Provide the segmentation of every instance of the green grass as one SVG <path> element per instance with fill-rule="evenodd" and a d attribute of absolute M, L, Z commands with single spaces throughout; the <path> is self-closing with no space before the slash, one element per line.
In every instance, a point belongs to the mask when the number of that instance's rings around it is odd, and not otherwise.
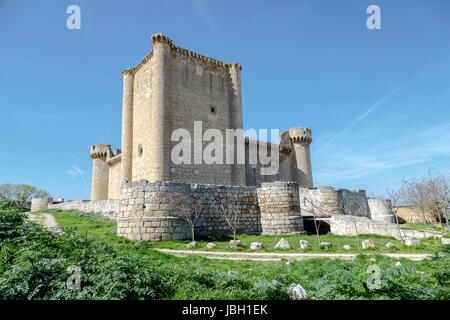
<path fill-rule="evenodd" d="M 79 265 L 92 280 L 82 284 L 96 290 L 79 292 L 59 290 L 70 299 L 87 299 L 99 296 L 108 299 L 145 297 L 146 288 L 154 283 L 146 278 L 153 273 L 162 279 L 163 289 L 153 284 L 157 298 L 168 299 L 287 299 L 286 288 L 292 283 L 302 284 L 312 299 L 448 299 L 450 294 L 449 287 L 448 256 L 420 261 L 400 259 L 402 266 L 396 268 L 395 263 L 399 260 L 378 255 L 373 251 L 368 251 L 369 255 L 359 255 L 353 260 L 315 258 L 306 260 L 292 261 L 288 264 L 286 260 L 276 261 L 214 260 L 198 256 L 178 257 L 157 252 L 151 248 L 167 245 L 172 247 L 185 249 L 186 241 L 178 241 L 154 243 L 146 241 L 132 241 L 113 235 L 116 223 L 99 220 L 97 217 L 75 212 L 47 211 L 55 216 L 57 222 L 65 229 L 69 228 L 84 239 L 87 230 L 87 241 L 92 241 L 93 249 L 89 247 L 87 242 L 77 242 L 73 245 L 69 245 L 73 238 L 55 238 L 40 249 L 49 251 L 48 255 L 54 258 L 59 258 L 59 253 L 55 255 L 53 247 L 63 245 L 69 263 Z M 367 269 L 373 263 L 381 269 L 381 288 L 374 290 L 368 289 L 366 283 L 369 276 Z M 263 242 L 268 249 L 275 244 L 275 236 L 238 236 L 244 245 L 243 250 L 248 250 L 247 246 L 253 241 Z M 356 245 L 354 237 L 322 236 L 322 241 L 333 242 L 335 252 L 345 244 Z M 33 250 L 19 250 L 15 255 L 5 252 L 2 259 L 8 262 L 8 271 L 26 267 L 20 261 L 12 267 L 10 262 L 24 254 L 33 254 Z M 315 236 L 285 236 L 295 248 L 288 252 L 302 252 L 298 249 L 300 238 L 308 239 L 313 247 L 312 252 L 317 252 Z M 26 272 L 18 274 L 9 272 L 3 283 L 4 288 L 17 288 L 11 285 L 21 280 Z M 392 239 L 376 236 L 360 236 L 361 239 L 372 238 L 379 246 Z M 218 250 L 228 250 L 228 237 L 213 241 L 218 244 Z M 203 240 L 199 242 L 201 250 L 207 242 Z M 60 276 L 60 271 L 48 275 L 46 270 L 47 276 Z M 150 281 L 150 285 L 142 285 L 142 281 Z M 112 245 L 114 251 L 109 250 L 105 245 Z M 145 270 L 154 270 L 148 276 Z M 15 245 L 11 242 L 10 246 L 13 251 Z M 3 276 L 0 269 L 0 281 Z M 74 250 L 74 258 L 70 255 Z M 96 253 L 92 255 L 89 250 Z"/>
<path fill-rule="evenodd" d="M 436 225 L 421 223 L 408 223 L 404 224 L 400 224 L 401 228 L 406 229 L 422 230 L 429 231 L 436 231 L 442 233 L 448 233 L 447 225 L 445 224 L 436 224 Z"/>
<path fill-rule="evenodd" d="M 133 242 L 123 237 L 117 237 L 116 230 L 117 223 L 109 221 L 96 214 L 59 210 L 53 209 L 42 211 L 43 212 L 48 213 L 54 216 L 56 221 L 62 228 L 71 230 L 77 233 L 81 236 L 88 237 L 93 237 L 109 244 L 129 244 Z"/>
<path fill-rule="evenodd" d="M 319 247 L 316 235 L 296 235 L 278 236 L 278 240 L 282 238 L 286 239 L 291 245 L 291 249 L 275 249 L 274 247 L 277 242 L 277 237 L 269 235 L 240 235 L 236 238 L 241 241 L 241 247 L 237 249 L 231 249 L 229 246 L 229 241 L 232 237 L 216 237 L 215 240 L 210 239 L 197 239 L 198 244 L 197 248 L 191 250 L 228 251 L 257 252 L 272 252 L 309 253 L 429 253 L 433 252 L 440 247 L 440 242 L 439 238 L 436 245 L 433 239 L 422 239 L 419 245 L 409 247 L 402 245 L 400 240 L 388 237 L 373 235 L 360 235 L 359 238 L 360 247 L 362 240 L 371 239 L 375 243 L 376 249 L 358 249 L 358 237 L 340 236 L 329 234 L 320 236 L 320 242 L 332 242 L 332 247 L 328 249 L 321 249 Z M 181 241 L 174 241 L 152 242 L 150 247 L 157 248 L 169 248 L 171 249 L 186 250 L 186 246 L 191 240 L 185 240 Z M 259 242 L 263 243 L 263 249 L 251 250 L 249 245 L 253 242 Z M 308 251 L 300 248 L 300 239 L 308 241 L 311 247 Z M 207 249 L 207 243 L 212 242 L 217 246 L 213 249 Z M 343 246 L 347 244 L 351 246 L 351 250 L 344 250 Z M 388 242 L 392 242 L 394 246 L 389 248 L 385 247 Z"/>
<path fill-rule="evenodd" d="M 281 235 L 277 236 L 269 235 L 238 235 L 237 239 L 241 240 L 241 247 L 237 249 L 230 249 L 229 242 L 233 237 L 226 236 L 203 239 L 197 239 L 198 244 L 197 248 L 191 250 L 225 251 L 256 252 L 324 253 L 431 253 L 440 248 L 440 240 L 435 244 L 434 239 L 421 239 L 421 244 L 409 247 L 402 245 L 400 240 L 390 237 L 374 235 L 359 235 L 359 242 L 366 239 L 371 239 L 375 243 L 376 249 L 358 249 L 358 242 L 357 237 L 341 236 L 329 234 L 320 236 L 320 242 L 332 242 L 332 248 L 328 249 L 320 249 L 318 243 L 316 235 Z M 134 242 L 122 237 L 115 236 L 116 223 L 102 220 L 99 215 L 85 214 L 78 212 L 55 210 L 48 210 L 44 212 L 52 214 L 55 218 L 58 224 L 64 228 L 74 228 L 76 232 L 83 236 L 88 235 L 102 240 L 110 244 L 115 244 L 122 243 L 126 244 Z M 146 246 L 150 248 L 164 248 L 182 250 L 186 250 L 186 246 L 191 240 L 183 240 L 181 241 L 171 241 L 153 242 L 147 241 Z M 281 249 L 274 249 L 276 242 L 283 237 L 291 244 L 291 250 Z M 306 240 L 310 243 L 311 249 L 307 250 L 300 249 L 300 239 Z M 251 250 L 249 245 L 253 242 L 259 242 L 263 243 L 263 248 L 258 250 Z M 207 249 L 207 243 L 214 242 L 217 246 L 213 249 Z M 391 242 L 395 245 L 389 248 L 385 247 L 387 242 Z M 351 246 L 351 250 L 344 250 L 343 246 L 347 244 Z"/>

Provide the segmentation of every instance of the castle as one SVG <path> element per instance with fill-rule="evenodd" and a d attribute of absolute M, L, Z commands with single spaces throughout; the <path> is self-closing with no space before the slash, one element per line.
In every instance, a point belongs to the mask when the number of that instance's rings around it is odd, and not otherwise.
<path fill-rule="evenodd" d="M 399 232 L 395 225 L 390 199 L 368 199 L 364 190 L 353 191 L 325 186 L 313 187 L 310 148 L 312 140 L 311 130 L 303 127 L 292 128 L 281 133 L 277 144 L 245 138 L 243 128 L 240 72 L 242 68 L 238 63 L 225 63 L 175 46 L 168 37 L 158 33 L 150 38 L 154 48 L 136 67 L 123 70 L 122 150 L 112 149 L 108 143 L 91 146 L 92 170 L 91 200 L 55 203 L 50 199 L 32 199 L 32 212 L 49 208 L 99 213 L 117 222 L 117 235 L 134 240 L 160 241 L 186 239 L 191 232 L 173 202 L 174 198 L 189 199 L 203 208 L 198 220 L 196 234 L 201 236 L 227 234 L 229 229 L 218 213 L 219 205 L 233 206 L 239 214 L 238 232 L 250 234 L 295 234 L 303 232 L 315 232 L 313 222 L 316 218 L 329 228 L 321 231 L 342 235 L 369 233 L 399 237 Z M 233 150 L 230 162 L 191 162 L 192 150 L 195 158 L 199 155 L 198 150 L 209 147 L 203 136 L 210 129 L 228 138 L 226 144 L 220 146 L 219 152 Z M 276 160 L 277 170 L 268 175 L 261 173 L 267 165 L 260 152 Z M 181 153 L 188 161 L 175 162 L 173 152 L 182 139 L 189 147 Z M 179 129 L 195 141 L 187 140 L 186 135 L 173 135 Z M 202 138 L 198 146 L 195 142 L 199 134 Z M 229 140 L 227 134 L 230 130 L 234 133 Z M 255 161 L 255 150 L 259 155 Z M 201 123 L 201 130 L 195 128 Z"/>
<path fill-rule="evenodd" d="M 91 200 L 119 199 L 121 183 L 144 179 L 150 181 L 178 181 L 193 184 L 217 184 L 239 186 L 257 186 L 264 182 L 277 181 L 294 181 L 303 187 L 312 187 L 313 183 L 309 145 L 312 141 L 311 130 L 307 128 L 293 128 L 282 133 L 280 139 L 280 146 L 246 138 L 242 134 L 243 125 L 241 89 L 241 66 L 237 63 L 225 63 L 176 46 L 168 37 L 158 33 L 151 37 L 153 49 L 136 67 L 123 70 L 122 150 L 112 149 L 108 143 L 91 146 L 90 155 L 93 159 Z M 235 156 L 231 164 L 175 164 L 171 159 L 171 151 L 177 142 L 170 139 L 173 131 L 181 127 L 195 137 L 194 121 L 201 121 L 203 131 L 210 129 L 217 129 L 225 135 L 228 128 L 237 132 L 233 142 L 237 149 L 239 140 L 245 147 L 245 163 L 239 163 Z M 261 160 L 254 163 L 249 159 L 251 150 L 266 148 L 268 153 L 278 152 L 279 168 L 278 172 L 272 175 L 264 175 L 260 174 Z"/>

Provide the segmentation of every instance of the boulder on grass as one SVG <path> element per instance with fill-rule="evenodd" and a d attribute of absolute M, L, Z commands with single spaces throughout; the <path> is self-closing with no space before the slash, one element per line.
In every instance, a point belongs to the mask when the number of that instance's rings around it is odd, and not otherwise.
<path fill-rule="evenodd" d="M 276 250 L 277 248 L 282 249 L 291 249 L 291 247 L 288 241 L 283 238 L 281 238 L 277 244 L 275 246 Z"/>
<path fill-rule="evenodd" d="M 420 240 L 410 239 L 412 238 L 408 238 L 404 240 L 406 241 L 404 242 L 406 246 L 413 246 L 418 245 L 420 244 Z"/>
<path fill-rule="evenodd" d="M 351 248 L 351 246 L 349 245 L 344 245 L 343 248 L 345 250 L 350 250 Z"/>
<path fill-rule="evenodd" d="M 208 249 L 212 249 L 216 247 L 216 244 L 212 243 L 208 243 L 207 246 Z"/>
<path fill-rule="evenodd" d="M 230 240 L 230 244 L 229 242 L 230 248 L 238 248 L 240 246 L 241 242 L 240 240 Z"/>
<path fill-rule="evenodd" d="M 401 266 L 402 266 L 401 262 L 399 261 L 398 260 L 395 264 L 395 266 L 398 266 L 396 267 Z"/>
<path fill-rule="evenodd" d="M 193 248 L 197 247 L 197 243 L 198 242 L 194 241 L 188 244 L 187 245 L 186 247 L 189 248 Z"/>
<path fill-rule="evenodd" d="M 374 244 L 373 240 L 367 239 L 362 241 L 362 248 L 364 249 L 375 248 L 375 244 Z"/>
<path fill-rule="evenodd" d="M 332 243 L 326 242 L 321 242 L 319 247 L 322 249 L 327 249 L 332 247 Z"/>
<path fill-rule="evenodd" d="M 441 240 L 442 244 L 450 244 L 450 239 L 442 237 Z"/>
<path fill-rule="evenodd" d="M 306 249 L 310 249 L 310 245 L 308 241 L 306 240 L 300 240 L 300 245 L 301 249 L 308 250 Z"/>
<path fill-rule="evenodd" d="M 308 295 L 304 288 L 301 285 L 297 284 L 291 284 L 288 289 L 289 294 L 292 300 L 298 300 L 308 298 Z"/>
<path fill-rule="evenodd" d="M 263 248 L 263 244 L 259 242 L 252 242 L 250 246 L 251 251 L 252 250 L 255 250 Z"/>
<path fill-rule="evenodd" d="M 385 246 L 388 248 L 392 247 L 395 245 L 391 242 L 388 242 L 388 244 L 387 242 Z"/>

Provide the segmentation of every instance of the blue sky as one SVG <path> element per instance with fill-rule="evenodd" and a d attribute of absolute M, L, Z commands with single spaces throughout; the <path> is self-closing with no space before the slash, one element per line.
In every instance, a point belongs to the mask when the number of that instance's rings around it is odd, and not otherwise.
<path fill-rule="evenodd" d="M 372 0 L 320 1 L 208 1 L 204 0 L 182 1 L 46 1 L 0 0 L 0 137 L 0 182 L 25 183 L 47 190 L 54 196 L 69 199 L 86 199 L 90 198 L 91 164 L 89 145 L 106 142 L 119 149 L 121 138 L 122 69 L 135 66 L 151 49 L 150 35 L 159 32 L 168 35 L 177 45 L 223 61 L 237 61 L 243 65 L 242 76 L 244 128 L 278 128 L 282 130 L 297 126 L 306 126 L 312 128 L 313 140 L 311 147 L 315 185 L 328 185 L 353 189 L 366 189 L 369 195 L 383 194 L 385 188 L 392 188 L 403 177 L 417 177 L 425 174 L 429 168 L 450 171 L 450 2 L 445 0 L 391 1 Z M 368 30 L 366 8 L 372 3 L 381 7 L 381 30 Z M 81 30 L 68 30 L 66 9 L 71 3 L 81 7 Z"/>

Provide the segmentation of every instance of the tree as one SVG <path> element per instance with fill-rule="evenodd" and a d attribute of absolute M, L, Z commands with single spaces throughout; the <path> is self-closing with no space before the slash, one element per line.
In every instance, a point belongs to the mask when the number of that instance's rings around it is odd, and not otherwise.
<path fill-rule="evenodd" d="M 31 199 L 32 195 L 36 193 L 37 188 L 36 187 L 23 184 L 19 185 L 17 185 L 14 191 L 14 195 L 15 199 L 21 207 L 22 206 L 26 206 L 26 205 Z"/>
<path fill-rule="evenodd" d="M 322 211 L 321 210 L 318 206 L 314 205 L 311 199 L 304 197 L 303 199 L 304 207 L 304 211 L 313 215 L 313 219 L 319 247 L 320 247 L 320 236 L 319 232 L 320 226 L 320 220 L 318 224 L 317 222 L 316 215 L 316 209 L 321 214 Z M 312 209 L 305 209 L 307 208 L 311 207 L 310 208 Z"/>
<path fill-rule="evenodd" d="M 234 241 L 236 241 L 236 237 L 239 220 L 240 215 L 240 211 L 238 206 L 237 203 L 232 203 L 227 205 L 226 209 L 223 203 L 217 206 L 217 210 L 219 215 L 226 223 L 233 236 Z"/>
<path fill-rule="evenodd" d="M 0 184 L 0 199 L 11 200 L 13 199 L 13 197 L 15 186 L 12 184 L 10 183 Z"/>
<path fill-rule="evenodd" d="M 445 220 L 447 221 L 447 228 L 449 228 L 448 217 L 448 208 L 450 200 L 449 192 L 449 178 L 447 174 L 441 173 L 434 173 L 430 171 L 426 180 L 426 186 L 427 192 L 429 196 L 429 203 L 428 207 L 432 214 L 441 225 L 444 229 L 444 226 L 442 225 L 444 216 L 446 216 Z"/>
<path fill-rule="evenodd" d="M 196 223 L 202 211 L 203 207 L 201 201 L 193 198 L 189 195 L 186 195 L 180 193 L 174 194 L 168 196 L 172 205 L 179 210 L 177 214 L 182 219 L 187 222 L 191 231 L 192 242 L 196 241 L 195 240 L 195 231 Z"/>
<path fill-rule="evenodd" d="M 402 198 L 411 205 L 417 208 L 421 212 L 423 219 L 424 224 L 428 224 L 425 213 L 428 207 L 428 200 L 424 186 L 425 183 L 423 178 L 420 180 L 416 179 L 407 181 L 404 177 L 400 182 L 401 186 L 401 190 Z"/>
<path fill-rule="evenodd" d="M 448 220 L 448 213 L 450 204 L 449 177 L 449 173 L 433 172 L 431 169 L 426 176 L 416 179 L 406 180 L 404 177 L 401 181 L 401 189 L 402 197 L 408 202 L 416 207 L 421 211 L 425 225 L 428 223 L 424 212 L 431 212 L 434 219 L 440 223 L 442 227 L 443 217 L 446 215 L 447 227 L 450 232 L 450 228 Z"/>
<path fill-rule="evenodd" d="M 346 205 L 344 205 L 344 211 L 345 215 L 349 215 L 351 218 L 354 225 L 357 241 L 357 245 L 359 251 L 360 249 L 360 245 L 359 232 L 357 227 L 357 223 L 355 218 L 357 210 L 358 211 L 360 207 L 360 205 L 356 202 L 348 202 L 348 204 Z"/>
<path fill-rule="evenodd" d="M 38 198 L 50 198 L 52 197 L 50 193 L 48 191 L 44 190 L 42 190 L 38 189 L 33 195 L 33 197 Z"/>
<path fill-rule="evenodd" d="M 33 197 L 44 197 L 51 198 L 50 193 L 45 190 L 38 190 L 36 187 L 23 184 L 18 185 L 14 185 L 9 183 L 4 184 L 0 185 L 0 200 L 3 199 L 10 200 L 14 201 L 17 205 L 22 206 L 27 206 Z"/>
<path fill-rule="evenodd" d="M 393 210 L 396 222 L 401 243 L 403 246 L 403 238 L 399 222 L 398 215 L 398 211 L 397 204 L 399 200 L 401 197 L 401 191 L 393 189 L 386 189 L 386 193 L 389 197 L 391 200 Z"/>

